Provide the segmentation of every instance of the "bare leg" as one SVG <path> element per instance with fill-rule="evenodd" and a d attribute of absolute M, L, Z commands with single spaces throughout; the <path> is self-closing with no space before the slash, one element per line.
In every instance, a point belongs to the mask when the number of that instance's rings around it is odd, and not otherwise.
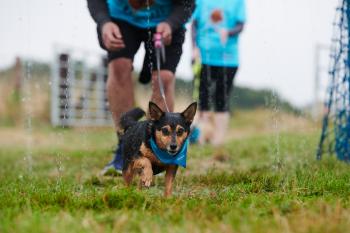
<path fill-rule="evenodd" d="M 174 165 L 170 165 L 172 166 L 167 167 L 165 177 L 165 187 L 164 196 L 166 197 L 170 197 L 172 194 L 172 190 L 173 184 L 176 174 L 178 166 Z"/>
<path fill-rule="evenodd" d="M 214 123 L 212 118 L 213 112 L 209 111 L 201 111 L 199 114 L 198 127 L 200 128 L 201 132 L 199 140 L 199 144 L 204 144 L 208 142 L 212 139 L 215 128 Z"/>
<path fill-rule="evenodd" d="M 170 71 L 166 70 L 161 70 L 160 75 L 163 82 L 165 95 L 167 104 L 170 112 L 174 110 L 175 87 L 175 79 L 174 75 L 175 74 Z M 166 111 L 164 101 L 160 93 L 160 91 L 158 81 L 157 72 L 153 72 L 152 77 L 152 95 L 151 100 L 154 102 L 165 111 Z"/>
<path fill-rule="evenodd" d="M 144 157 L 140 157 L 142 158 L 139 158 L 134 161 L 134 165 L 133 167 L 134 171 L 139 173 L 141 180 L 140 178 L 139 188 L 142 188 L 142 186 L 149 187 L 150 187 L 153 177 L 153 173 L 152 166 L 150 160 Z"/>
<path fill-rule="evenodd" d="M 111 61 L 108 66 L 108 70 L 109 74 L 107 84 L 107 92 L 110 108 L 116 129 L 118 130 L 119 126 L 119 122 L 121 114 L 129 110 L 133 107 L 134 103 L 134 94 L 132 76 L 132 60 L 125 58 L 119 58 Z"/>
<path fill-rule="evenodd" d="M 214 120 L 215 130 L 211 141 L 214 146 L 218 146 L 223 144 L 224 142 L 226 132 L 229 125 L 229 120 L 230 116 L 228 112 L 215 112 L 214 115 Z"/>

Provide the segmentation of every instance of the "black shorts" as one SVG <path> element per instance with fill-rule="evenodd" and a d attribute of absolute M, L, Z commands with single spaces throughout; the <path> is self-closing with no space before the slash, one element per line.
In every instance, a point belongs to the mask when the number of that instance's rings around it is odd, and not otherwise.
<path fill-rule="evenodd" d="M 137 27 L 124 21 L 116 19 L 113 19 L 113 22 L 117 24 L 121 32 L 125 46 L 126 47 L 122 49 L 117 51 L 109 51 L 104 47 L 100 28 L 97 29 L 98 35 L 99 43 L 102 48 L 107 51 L 108 55 L 108 62 L 114 59 L 119 58 L 128 58 L 132 60 L 134 59 L 134 56 L 138 50 L 142 41 L 144 44 L 146 52 L 144 62 L 143 73 L 147 68 L 149 73 L 156 69 L 156 58 L 154 49 L 153 36 L 155 32 L 155 28 L 151 28 L 147 29 Z M 184 42 L 185 34 L 185 27 L 173 32 L 172 37 L 172 41 L 170 45 L 165 47 L 165 53 L 166 59 L 161 65 L 161 69 L 168 70 L 174 73 L 179 62 L 182 52 L 182 46 Z"/>
<path fill-rule="evenodd" d="M 225 112 L 230 110 L 230 103 L 229 101 L 235 75 L 237 71 L 238 67 L 231 67 L 211 66 L 202 64 L 201 72 L 200 76 L 199 99 L 199 109 L 202 111 L 210 111 L 214 107 L 215 112 Z"/>

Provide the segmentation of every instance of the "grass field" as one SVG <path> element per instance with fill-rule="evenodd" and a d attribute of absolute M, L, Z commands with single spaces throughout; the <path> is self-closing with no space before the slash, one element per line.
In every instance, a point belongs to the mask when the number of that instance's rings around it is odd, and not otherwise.
<path fill-rule="evenodd" d="M 43 126 L 30 129 L 12 128 L 0 128 L 0 232 L 343 232 L 350 232 L 350 210 L 349 206 L 350 184 L 349 166 L 329 157 L 320 162 L 315 160 L 315 151 L 319 136 L 318 125 L 306 119 L 294 117 L 277 112 L 260 111 L 238 112 L 234 117 L 226 144 L 220 148 L 190 146 L 188 168 L 179 170 L 175 185 L 174 196 L 168 199 L 162 198 L 164 176 L 157 177 L 154 185 L 150 189 L 139 191 L 135 188 L 126 189 L 120 177 L 98 177 L 98 172 L 111 157 L 111 152 L 115 139 L 111 129 L 53 129 Z"/>

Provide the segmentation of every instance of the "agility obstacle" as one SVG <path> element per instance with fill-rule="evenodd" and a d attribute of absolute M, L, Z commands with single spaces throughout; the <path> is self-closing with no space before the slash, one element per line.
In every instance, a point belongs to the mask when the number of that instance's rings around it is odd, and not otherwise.
<path fill-rule="evenodd" d="M 106 58 L 99 56 L 100 60 L 99 64 L 89 67 L 84 60 L 76 60 L 71 53 L 67 52 L 62 53 L 57 53 L 51 68 L 51 121 L 52 125 L 61 127 L 72 126 L 107 126 L 112 125 L 111 117 L 108 108 L 108 103 L 106 93 L 107 71 L 107 63 Z"/>
<path fill-rule="evenodd" d="M 331 49 L 331 60 L 329 73 L 330 81 L 327 92 L 328 97 L 325 103 L 325 112 L 319 146 L 317 152 L 317 159 L 321 159 L 322 155 L 326 153 L 336 155 L 338 159 L 350 162 L 350 46 L 349 42 L 350 36 L 350 32 L 349 28 L 350 22 L 350 0 L 341 0 L 340 5 L 336 10 L 336 17 L 333 26 L 334 27 Z"/>

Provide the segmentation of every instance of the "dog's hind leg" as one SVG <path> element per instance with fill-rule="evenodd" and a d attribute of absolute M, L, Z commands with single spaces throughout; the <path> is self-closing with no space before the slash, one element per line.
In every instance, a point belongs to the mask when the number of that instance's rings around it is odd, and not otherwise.
<path fill-rule="evenodd" d="M 145 157 L 140 157 L 134 161 L 134 165 L 133 167 L 136 172 L 137 170 L 140 176 L 140 184 L 139 188 L 142 188 L 142 186 L 149 187 L 150 187 L 153 177 L 153 172 L 151 163 L 149 159 Z"/>
<path fill-rule="evenodd" d="M 165 181 L 165 187 L 164 196 L 166 197 L 170 197 L 172 194 L 172 190 L 173 184 L 176 174 L 178 166 L 174 165 L 171 165 L 166 168 Z"/>
<path fill-rule="evenodd" d="M 125 182 L 127 186 L 131 186 L 130 185 L 133 179 L 134 173 L 133 167 L 133 163 L 131 163 L 127 166 L 129 167 L 125 170 L 123 170 L 123 177 Z"/>

